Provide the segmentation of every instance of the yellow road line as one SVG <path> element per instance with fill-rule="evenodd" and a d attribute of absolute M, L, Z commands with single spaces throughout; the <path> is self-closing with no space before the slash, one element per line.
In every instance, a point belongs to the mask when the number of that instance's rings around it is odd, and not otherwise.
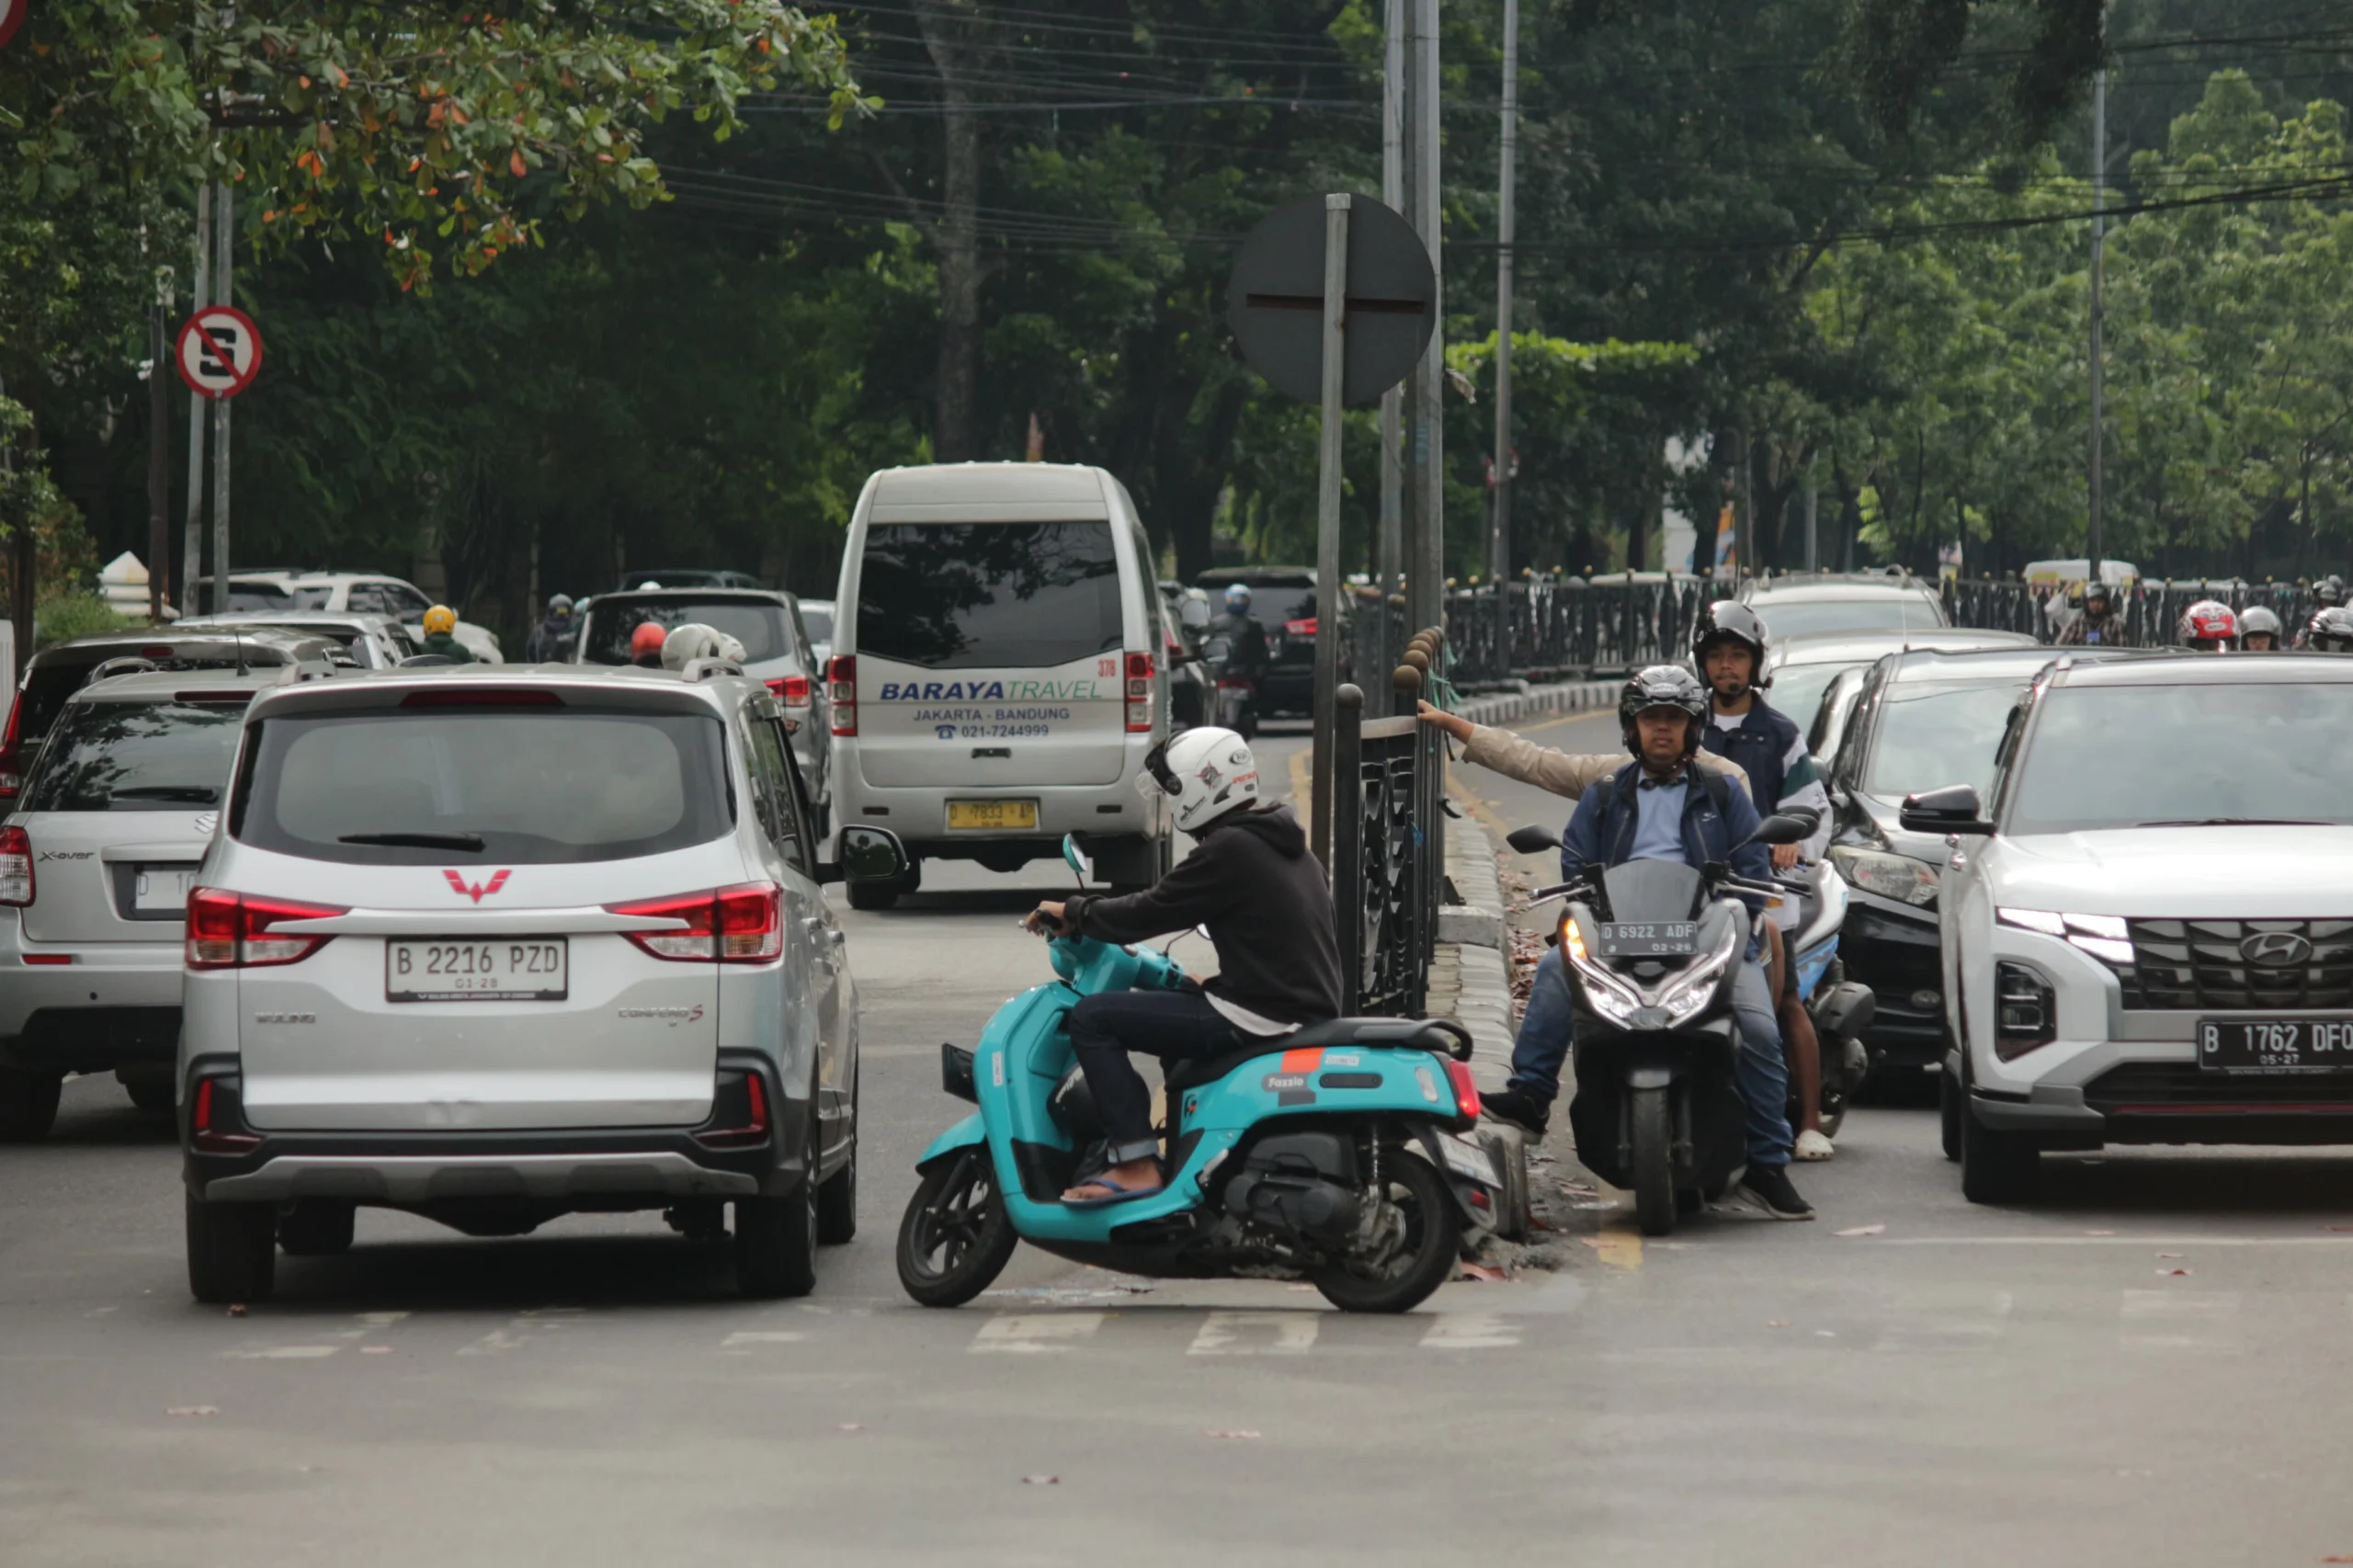
<path fill-rule="evenodd" d="M 1609 1267 L 1623 1272 L 1638 1270 L 1642 1265 L 1643 1246 L 1641 1234 L 1630 1229 L 1612 1227 L 1597 1234 L 1579 1237 L 1580 1241 L 1594 1251 L 1598 1261 Z"/>

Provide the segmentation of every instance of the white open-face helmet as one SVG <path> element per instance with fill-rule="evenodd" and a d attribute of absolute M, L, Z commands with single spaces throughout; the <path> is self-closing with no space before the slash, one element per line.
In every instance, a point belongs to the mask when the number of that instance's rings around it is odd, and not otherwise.
<path fill-rule="evenodd" d="M 1137 779 L 1137 789 L 1149 799 L 1159 794 L 1172 799 L 1176 827 L 1193 833 L 1231 811 L 1257 802 L 1261 794 L 1258 767 L 1248 744 L 1233 731 L 1214 727 L 1198 727 L 1186 730 L 1153 748 L 1146 757 L 1146 771 Z"/>
<path fill-rule="evenodd" d="M 664 667 L 673 671 L 682 670 L 689 663 L 698 659 L 716 658 L 743 663 L 746 651 L 738 640 L 704 623 L 688 622 L 673 629 L 665 637 L 662 655 Z"/>

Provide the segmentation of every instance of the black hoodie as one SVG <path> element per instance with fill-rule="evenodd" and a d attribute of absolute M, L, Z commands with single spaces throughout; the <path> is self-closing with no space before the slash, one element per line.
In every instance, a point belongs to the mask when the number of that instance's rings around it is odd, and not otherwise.
<path fill-rule="evenodd" d="M 1221 971 L 1204 983 L 1205 991 L 1280 1024 L 1312 1024 L 1337 1016 L 1340 1006 L 1340 970 L 1331 899 L 1323 868 L 1308 851 L 1304 833 L 1289 806 L 1233 811 L 1204 828 L 1192 852 L 1151 890 L 1121 897 L 1077 895 L 1066 903 L 1065 918 L 1086 936 L 1125 944 L 1206 924 Z"/>

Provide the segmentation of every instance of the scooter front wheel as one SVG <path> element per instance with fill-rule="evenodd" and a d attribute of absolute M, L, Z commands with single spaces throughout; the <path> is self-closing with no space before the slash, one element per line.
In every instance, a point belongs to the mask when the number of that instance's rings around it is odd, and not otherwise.
<path fill-rule="evenodd" d="M 899 1232 L 896 1264 L 903 1287 L 917 1303 L 932 1307 L 958 1307 L 990 1286 L 1010 1259 L 1018 1239 L 1007 1213 L 986 1147 L 967 1147 L 930 1167 L 911 1198 Z"/>
<path fill-rule="evenodd" d="M 1379 1265 L 1346 1263 L 1316 1270 L 1310 1276 L 1317 1290 L 1336 1307 L 1349 1312 L 1399 1313 L 1417 1306 L 1445 1282 L 1458 1256 L 1461 1223 L 1455 1201 L 1440 1174 L 1425 1160 L 1398 1147 L 1382 1149 L 1387 1199 L 1402 1210 L 1406 1233 L 1388 1257 Z"/>
<path fill-rule="evenodd" d="M 1638 1220 L 1643 1234 L 1661 1237 L 1674 1232 L 1677 1219 L 1673 1152 L 1673 1109 L 1668 1089 L 1658 1087 L 1631 1090 L 1628 1105 L 1630 1157 Z"/>

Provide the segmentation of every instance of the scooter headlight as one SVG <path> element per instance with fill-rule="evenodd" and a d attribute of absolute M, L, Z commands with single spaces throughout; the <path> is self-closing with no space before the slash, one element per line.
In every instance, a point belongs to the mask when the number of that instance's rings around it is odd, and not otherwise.
<path fill-rule="evenodd" d="M 1675 981 L 1661 996 L 1658 1005 L 1665 1010 L 1671 1023 L 1679 1024 L 1704 1010 L 1722 975 L 1740 949 L 1744 929 L 1738 922 L 1727 922 L 1717 944 L 1702 962 Z"/>
<path fill-rule="evenodd" d="M 1582 983 L 1579 988 L 1589 1006 L 1602 1017 L 1624 1027 L 1643 1006 L 1641 996 L 1620 977 L 1591 959 L 1574 913 L 1563 913 L 1559 943 L 1566 963 L 1575 971 Z"/>

